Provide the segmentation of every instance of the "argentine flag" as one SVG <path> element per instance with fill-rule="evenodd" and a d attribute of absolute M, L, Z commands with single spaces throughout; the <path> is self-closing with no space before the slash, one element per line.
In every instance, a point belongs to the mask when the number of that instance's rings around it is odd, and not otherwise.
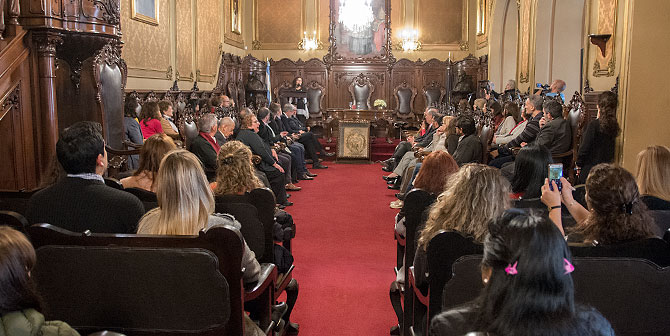
<path fill-rule="evenodd" d="M 270 75 L 270 66 L 269 59 L 266 58 L 266 76 L 265 80 L 266 82 L 267 92 L 268 106 L 272 103 L 272 99 Z"/>

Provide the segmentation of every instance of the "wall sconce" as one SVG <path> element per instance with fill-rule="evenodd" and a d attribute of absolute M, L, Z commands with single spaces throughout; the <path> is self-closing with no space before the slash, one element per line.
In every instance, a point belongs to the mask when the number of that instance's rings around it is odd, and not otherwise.
<path fill-rule="evenodd" d="M 590 42 L 595 45 L 599 47 L 600 50 L 603 57 L 607 56 L 606 55 L 606 45 L 612 35 L 610 34 L 589 34 L 588 37 L 590 38 Z"/>
<path fill-rule="evenodd" d="M 397 49 L 405 51 L 416 51 L 422 49 L 422 45 L 418 38 L 418 31 L 414 29 L 404 29 L 400 31 L 400 41 L 398 42 Z"/>
<path fill-rule="evenodd" d="M 309 38 L 305 30 L 303 38 L 298 44 L 298 49 L 306 51 L 317 50 L 323 49 L 323 45 L 322 42 L 317 39 L 316 35 L 316 31 L 313 32 L 313 37 Z"/>

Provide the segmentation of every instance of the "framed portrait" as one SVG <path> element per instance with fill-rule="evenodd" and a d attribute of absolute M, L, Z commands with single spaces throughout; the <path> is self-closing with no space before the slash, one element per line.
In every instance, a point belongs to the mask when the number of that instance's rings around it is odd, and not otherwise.
<path fill-rule="evenodd" d="M 339 120 L 338 125 L 339 133 L 337 147 L 337 160 L 370 160 L 370 121 L 345 121 Z"/>
<path fill-rule="evenodd" d="M 242 20 L 240 13 L 240 1 L 238 0 L 230 0 L 231 18 L 231 30 L 232 32 L 237 34 L 241 34 L 241 18 Z"/>
<path fill-rule="evenodd" d="M 131 4 L 131 18 L 138 21 L 153 25 L 159 25 L 159 0 L 130 0 Z"/>
<path fill-rule="evenodd" d="M 329 52 L 325 59 L 333 62 L 342 61 L 366 61 L 371 62 L 388 60 L 390 56 L 390 38 L 389 34 L 390 20 L 390 0 L 330 0 L 331 19 L 330 30 L 330 43 Z"/>

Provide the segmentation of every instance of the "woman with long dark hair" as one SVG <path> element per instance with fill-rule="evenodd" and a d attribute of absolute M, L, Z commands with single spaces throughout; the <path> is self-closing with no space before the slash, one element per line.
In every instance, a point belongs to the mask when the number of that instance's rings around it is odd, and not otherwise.
<path fill-rule="evenodd" d="M 548 170 L 548 164 L 553 162 L 550 151 L 545 146 L 532 144 L 524 147 L 520 150 L 516 157 L 514 165 L 514 174 L 511 181 L 512 192 L 511 197 L 514 200 L 540 198 L 541 194 L 541 189 L 547 176 Z"/>
<path fill-rule="evenodd" d="M 0 335 L 16 335 L 68 336 L 80 335 L 66 323 L 59 321 L 45 321 L 44 316 L 40 313 L 41 303 L 33 282 L 30 273 L 36 262 L 36 254 L 31 244 L 23 234 L 7 226 L 0 226 Z"/>
<path fill-rule="evenodd" d="M 650 238 L 654 236 L 651 225 L 654 223 L 645 204 L 640 198 L 640 194 L 635 180 L 631 173 L 619 166 L 611 164 L 599 164 L 592 168 L 586 182 L 586 201 L 588 210 L 574 200 L 572 193 L 573 188 L 565 178 L 561 178 L 562 191 L 559 191 L 554 182 L 546 181 L 542 188 L 542 201 L 550 210 L 549 216 L 562 232 L 563 231 L 560 208 L 562 202 L 578 224 L 568 237 L 568 240 L 596 244 L 613 244 Z"/>
<path fill-rule="evenodd" d="M 160 110 L 158 103 L 153 101 L 151 102 L 147 102 L 143 105 L 140 117 L 140 125 L 142 132 L 143 136 L 145 140 L 151 136 L 158 133 L 164 134 L 163 127 L 162 129 Z"/>
<path fill-rule="evenodd" d="M 497 335 L 543 335 L 547 336 L 580 335 L 614 335 L 614 331 L 608 321 L 595 309 L 574 303 L 574 287 L 570 273 L 574 270 L 568 248 L 561 233 L 547 218 L 515 210 L 509 210 L 489 225 L 488 234 L 484 243 L 484 253 L 481 265 L 483 289 L 479 297 L 474 301 L 441 313 L 433 318 L 431 322 L 430 335 L 438 336 L 464 335 L 470 332 L 484 332 Z"/>
<path fill-rule="evenodd" d="M 289 97 L 289 103 L 290 103 L 296 106 L 297 112 L 296 116 L 300 121 L 301 123 L 305 124 L 307 119 L 309 118 L 308 101 L 306 97 Z M 293 87 L 292 89 L 297 92 L 304 92 L 305 90 L 303 85 L 303 81 L 302 77 L 295 77 L 292 83 Z"/>
<path fill-rule="evenodd" d="M 577 158 L 576 163 L 579 173 L 578 184 L 585 183 L 591 168 L 600 163 L 611 163 L 614 159 L 615 140 L 620 132 L 620 128 L 616 118 L 616 112 L 618 103 L 616 94 L 610 91 L 605 91 L 599 95 L 597 107 L 598 111 L 597 118 L 588 124 L 581 141 Z"/>

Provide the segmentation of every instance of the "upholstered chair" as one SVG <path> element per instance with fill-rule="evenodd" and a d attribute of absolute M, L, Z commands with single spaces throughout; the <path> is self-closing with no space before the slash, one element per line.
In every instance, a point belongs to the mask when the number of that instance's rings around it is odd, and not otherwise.
<path fill-rule="evenodd" d="M 394 96 L 396 104 L 395 112 L 397 118 L 405 121 L 415 118 L 414 111 L 414 100 L 417 94 L 416 88 L 412 87 L 405 81 L 404 81 L 394 89 Z"/>
<path fill-rule="evenodd" d="M 426 107 L 431 106 L 437 106 L 441 104 L 444 97 L 446 93 L 446 90 L 443 85 L 433 80 L 430 84 L 424 86 L 423 91 Z"/>
<path fill-rule="evenodd" d="M 359 109 L 368 110 L 372 109 L 372 104 L 371 106 L 370 100 L 375 88 L 373 84 L 371 83 L 370 78 L 361 73 L 353 79 L 352 83 L 349 85 L 349 89 L 355 109 Z"/>

